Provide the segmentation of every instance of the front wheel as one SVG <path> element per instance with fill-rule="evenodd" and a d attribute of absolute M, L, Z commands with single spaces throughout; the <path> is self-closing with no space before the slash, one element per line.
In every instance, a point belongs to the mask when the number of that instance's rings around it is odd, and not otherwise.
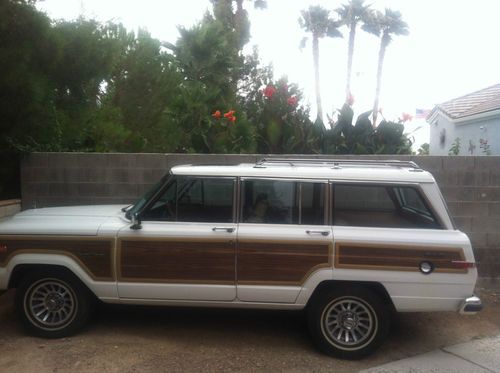
<path fill-rule="evenodd" d="M 16 309 L 28 331 L 32 334 L 46 338 L 60 338 L 72 335 L 84 326 L 89 316 L 91 300 L 88 290 L 74 276 L 64 273 L 37 272 L 27 276 L 22 282 L 16 292 Z"/>
<path fill-rule="evenodd" d="M 373 352 L 382 342 L 387 334 L 390 320 L 388 308 L 382 301 L 378 295 L 362 287 L 353 287 L 340 289 L 330 289 L 317 294 L 308 308 L 308 324 L 313 339 L 320 350 L 332 356 L 349 359 L 359 359 Z"/>

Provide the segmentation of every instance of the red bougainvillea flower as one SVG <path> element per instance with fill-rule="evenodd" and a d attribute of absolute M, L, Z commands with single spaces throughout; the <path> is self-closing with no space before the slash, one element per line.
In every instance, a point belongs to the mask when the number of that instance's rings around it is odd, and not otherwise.
<path fill-rule="evenodd" d="M 227 119 L 234 123 L 236 121 L 236 117 L 234 116 L 231 117 Z"/>
<path fill-rule="evenodd" d="M 407 113 L 402 113 L 400 120 L 404 123 L 410 121 L 412 121 L 413 117 L 411 114 Z"/>
<path fill-rule="evenodd" d="M 215 119 L 217 119 L 221 118 L 222 114 L 221 114 L 220 110 L 215 111 L 212 115 Z"/>
<path fill-rule="evenodd" d="M 349 94 L 346 101 L 349 106 L 352 106 L 354 104 L 355 100 L 354 96 L 350 93 Z"/>
<path fill-rule="evenodd" d="M 287 99 L 287 103 L 291 106 L 296 106 L 298 102 L 298 100 L 296 96 L 292 96 Z"/>
<path fill-rule="evenodd" d="M 262 92 L 265 97 L 270 98 L 273 96 L 276 91 L 276 88 L 274 86 L 270 85 L 269 85 L 264 88 Z"/>

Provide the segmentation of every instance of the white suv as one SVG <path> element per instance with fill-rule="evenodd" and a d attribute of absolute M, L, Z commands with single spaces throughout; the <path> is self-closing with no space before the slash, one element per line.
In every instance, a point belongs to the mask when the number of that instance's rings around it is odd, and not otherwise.
<path fill-rule="evenodd" d="M 27 210 L 0 224 L 0 289 L 17 288 L 16 307 L 29 331 L 44 337 L 64 337 L 76 331 L 87 321 L 92 302 L 96 299 L 109 303 L 306 310 L 311 334 L 320 349 L 329 354 L 346 358 L 359 358 L 374 350 L 387 335 L 392 311 L 456 311 L 473 314 L 481 309 L 481 301 L 473 295 L 477 274 L 470 239 L 454 227 L 434 178 L 412 162 L 284 159 L 275 158 L 233 166 L 176 166 L 136 204 L 126 207 L 113 205 L 49 208 Z"/>

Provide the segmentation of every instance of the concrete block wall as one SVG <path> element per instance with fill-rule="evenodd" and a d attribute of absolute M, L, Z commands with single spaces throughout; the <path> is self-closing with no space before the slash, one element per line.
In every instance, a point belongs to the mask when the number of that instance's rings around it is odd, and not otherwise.
<path fill-rule="evenodd" d="M 171 166 L 182 164 L 234 164 L 257 161 L 264 155 L 165 154 L 45 153 L 33 153 L 24 158 L 21 166 L 22 208 L 88 204 L 125 204 L 132 203 L 165 174 Z M 500 277 L 500 156 L 463 156 L 459 157 L 435 156 L 316 156 L 307 155 L 312 158 L 385 159 L 414 160 L 420 167 L 431 172 L 435 177 L 441 189 L 457 227 L 467 233 L 471 239 L 482 277 Z M 298 155 L 290 155 L 292 159 Z"/>
<path fill-rule="evenodd" d="M 9 200 L 1 200 L 0 203 L 0 220 L 6 218 L 15 214 L 21 210 L 21 200 L 17 199 L 11 199 Z"/>

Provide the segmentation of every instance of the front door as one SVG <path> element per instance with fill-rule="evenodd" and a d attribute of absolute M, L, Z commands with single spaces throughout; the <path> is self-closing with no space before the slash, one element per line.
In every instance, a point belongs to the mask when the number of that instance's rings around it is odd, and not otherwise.
<path fill-rule="evenodd" d="M 119 232 L 117 260 L 119 297 L 123 298 L 138 299 L 220 301 L 230 301 L 236 298 L 235 275 L 235 259 L 236 227 L 234 213 L 235 178 L 224 178 L 177 177 L 170 180 L 158 199 L 150 204 L 142 214 L 142 229 L 132 230 L 127 226 Z"/>
<path fill-rule="evenodd" d="M 331 228 L 327 223 L 327 183 L 319 181 L 298 182 L 290 180 L 247 179 L 242 180 L 241 211 L 238 233 L 237 260 L 237 289 L 238 299 L 242 301 L 280 303 L 294 303 L 309 276 L 317 270 L 324 268 L 332 268 L 332 259 L 333 241 Z"/>

